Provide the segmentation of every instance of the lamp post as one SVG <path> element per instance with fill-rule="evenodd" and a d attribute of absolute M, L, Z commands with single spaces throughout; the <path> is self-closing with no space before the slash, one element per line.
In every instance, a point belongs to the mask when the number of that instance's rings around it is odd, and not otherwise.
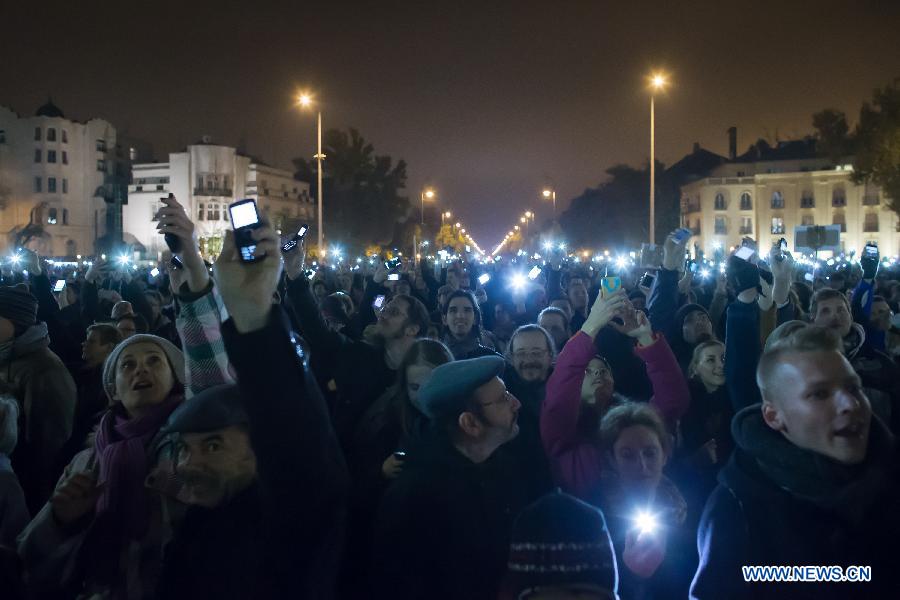
<path fill-rule="evenodd" d="M 426 197 L 430 200 L 434 198 L 435 194 L 434 190 L 430 188 L 427 188 L 422 190 L 420 194 L 421 205 L 420 218 L 420 224 L 424 226 L 424 203 Z"/>
<path fill-rule="evenodd" d="M 447 212 L 442 212 L 441 217 L 441 223 L 442 227 L 444 226 L 445 222 L 445 220 L 451 218 L 452 216 L 451 212 L 449 211 L 445 211 Z"/>
<path fill-rule="evenodd" d="M 650 207 L 649 240 L 651 244 L 655 243 L 655 93 L 662 90 L 668 82 L 664 73 L 656 73 L 650 76 L 650 85 L 652 90 L 650 100 L 650 190 Z"/>
<path fill-rule="evenodd" d="M 317 245 L 320 258 L 324 255 L 324 234 L 323 211 L 323 171 L 322 164 L 325 157 L 322 151 L 322 115 L 321 111 L 317 111 L 317 152 L 314 157 L 317 161 L 317 177 L 318 223 L 317 227 L 318 231 Z M 306 108 L 311 107 L 313 100 L 311 95 L 307 93 L 301 93 L 298 97 L 297 102 L 301 107 Z"/>
<path fill-rule="evenodd" d="M 556 193 L 555 189 L 546 188 L 542 192 L 543 197 L 546 199 L 552 199 L 553 205 L 553 220 L 556 221 Z"/>

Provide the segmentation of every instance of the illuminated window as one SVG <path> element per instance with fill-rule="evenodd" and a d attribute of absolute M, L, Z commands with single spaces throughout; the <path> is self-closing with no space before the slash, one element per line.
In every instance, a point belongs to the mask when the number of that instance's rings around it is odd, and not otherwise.
<path fill-rule="evenodd" d="M 48 212 L 48 224 L 53 225 L 57 224 L 58 214 L 58 210 L 55 208 L 50 208 Z"/>
<path fill-rule="evenodd" d="M 779 217 L 772 217 L 771 232 L 773 234 L 784 234 L 785 232 L 784 222 L 783 218 Z"/>

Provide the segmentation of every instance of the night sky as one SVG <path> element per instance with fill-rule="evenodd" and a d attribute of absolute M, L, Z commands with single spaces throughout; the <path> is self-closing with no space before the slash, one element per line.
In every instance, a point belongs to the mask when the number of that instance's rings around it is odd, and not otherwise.
<path fill-rule="evenodd" d="M 644 78 L 655 67 L 671 72 L 674 84 L 657 102 L 657 157 L 670 164 L 691 150 L 693 141 L 724 155 L 727 151 L 726 128 L 737 125 L 739 152 L 760 137 L 787 139 L 811 132 L 811 113 L 826 107 L 842 108 L 855 120 L 861 102 L 900 73 L 900 2 L 861 0 L 854 2 L 530 2 L 267 2 L 237 4 L 195 0 L 172 3 L 40 3 L 6 0 L 0 13 L 0 103 L 29 116 L 50 94 L 70 119 L 104 117 L 123 131 L 152 143 L 159 158 L 209 133 L 217 143 L 236 145 L 243 136 L 249 152 L 278 167 L 289 168 L 292 156 L 314 154 L 315 119 L 291 106 L 296 89 L 307 86 L 321 100 L 326 128 L 356 126 L 379 152 L 408 160 L 410 198 L 426 183 L 436 186 L 441 204 L 458 213 L 483 248 L 493 247 L 526 207 L 551 212 L 539 193 L 548 178 L 555 183 L 561 211 L 568 199 L 602 180 L 605 169 L 617 163 L 639 164 L 648 158 L 649 101 Z"/>

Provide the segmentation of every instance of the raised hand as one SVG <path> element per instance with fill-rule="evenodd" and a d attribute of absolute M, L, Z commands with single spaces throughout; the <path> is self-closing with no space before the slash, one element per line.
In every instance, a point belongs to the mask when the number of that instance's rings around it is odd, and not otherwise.
<path fill-rule="evenodd" d="M 645 533 L 632 529 L 626 533 L 625 547 L 623 553 L 623 561 L 629 570 L 639 577 L 646 579 L 651 577 L 656 571 L 665 557 L 666 551 L 666 536 L 664 531 Z"/>
<path fill-rule="evenodd" d="M 583 331 L 593 338 L 625 307 L 627 301 L 627 297 L 624 291 L 620 289 L 614 293 L 604 298 L 602 293 L 598 295 L 582 328 Z"/>
<path fill-rule="evenodd" d="M 103 486 L 99 486 L 95 477 L 91 474 L 82 472 L 72 474 L 59 484 L 52 495 L 49 501 L 54 517 L 63 525 L 69 525 L 94 510 L 97 500 L 103 490 Z"/>
<path fill-rule="evenodd" d="M 293 249 L 283 254 L 285 272 L 289 280 L 295 280 L 301 275 L 305 263 L 306 253 L 305 242 L 301 240 Z"/>
<path fill-rule="evenodd" d="M 157 214 L 158 223 L 157 228 L 160 233 L 171 234 L 180 239 L 180 250 L 176 254 L 181 260 L 184 265 L 185 277 L 191 292 L 199 292 L 205 289 L 209 281 L 209 272 L 199 252 L 194 224 L 187 215 L 184 208 L 172 194 L 167 198 L 160 198 L 164 206 Z"/>
<path fill-rule="evenodd" d="M 267 216 L 261 215 L 261 227 L 252 231 L 251 235 L 257 245 L 253 256 L 266 258 L 248 264 L 241 260 L 235 245 L 233 230 L 226 231 L 222 251 L 214 267 L 215 279 L 227 310 L 239 332 L 244 333 L 264 328 L 272 307 L 272 299 L 280 278 L 282 266 L 280 238 L 271 226 Z"/>
<path fill-rule="evenodd" d="M 637 340 L 640 345 L 645 347 L 653 344 L 655 340 L 653 336 L 652 327 L 646 315 L 641 311 L 636 310 L 629 301 L 618 315 L 622 320 L 622 324 L 611 322 L 611 326 L 621 333 Z"/>
<path fill-rule="evenodd" d="M 685 256 L 685 250 L 688 238 L 679 244 L 675 239 L 675 232 L 671 232 L 666 238 L 663 249 L 664 249 L 663 268 L 670 270 L 679 270 L 683 267 Z"/>

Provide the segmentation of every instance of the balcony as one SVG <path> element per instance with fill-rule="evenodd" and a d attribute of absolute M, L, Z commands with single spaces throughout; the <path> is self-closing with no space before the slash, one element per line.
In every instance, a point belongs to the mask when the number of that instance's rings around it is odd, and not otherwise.
<path fill-rule="evenodd" d="M 196 196 L 222 196 L 231 197 L 233 194 L 233 190 L 229 188 L 223 188 L 195 187 L 192 193 Z"/>

